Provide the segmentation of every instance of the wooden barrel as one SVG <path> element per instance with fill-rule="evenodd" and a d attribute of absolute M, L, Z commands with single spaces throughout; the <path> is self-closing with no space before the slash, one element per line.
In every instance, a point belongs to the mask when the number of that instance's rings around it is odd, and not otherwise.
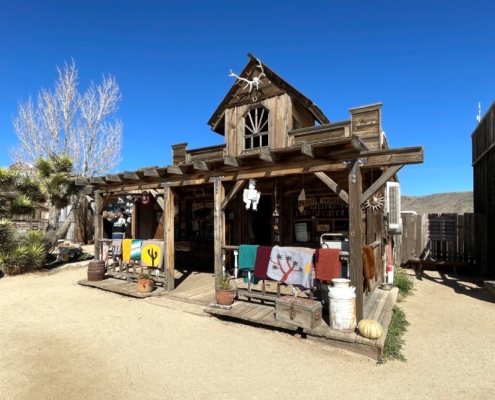
<path fill-rule="evenodd" d="M 104 279 L 105 271 L 105 261 L 101 260 L 99 261 L 90 261 L 88 267 L 88 281 L 100 281 Z"/>

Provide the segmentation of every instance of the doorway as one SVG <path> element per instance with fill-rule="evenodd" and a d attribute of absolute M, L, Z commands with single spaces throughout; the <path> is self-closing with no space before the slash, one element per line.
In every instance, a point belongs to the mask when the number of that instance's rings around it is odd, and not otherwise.
<path fill-rule="evenodd" d="M 252 228 L 255 236 L 254 243 L 259 245 L 268 246 L 272 245 L 272 195 L 261 195 L 259 203 L 257 207 L 257 211 L 249 210 L 250 218 L 252 218 Z"/>

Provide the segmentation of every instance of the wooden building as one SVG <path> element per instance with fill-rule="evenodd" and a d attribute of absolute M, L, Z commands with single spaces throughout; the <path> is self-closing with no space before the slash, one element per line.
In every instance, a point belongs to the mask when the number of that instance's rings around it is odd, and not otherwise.
<path fill-rule="evenodd" d="M 487 275 L 491 278 L 495 278 L 495 247 L 492 245 L 495 241 L 495 130 L 494 125 L 495 103 L 493 103 L 472 134 L 472 161 L 474 178 L 473 181 L 474 212 L 475 216 L 475 259 L 478 272 Z"/>
<path fill-rule="evenodd" d="M 423 163 L 423 146 L 391 149 L 381 129 L 381 103 L 351 109 L 348 121 L 331 122 L 313 102 L 252 55 L 248 55 L 250 60 L 208 122 L 212 130 L 225 138 L 225 144 L 189 150 L 186 142 L 172 146 L 172 165 L 153 167 L 80 181 L 100 212 L 114 196 L 137 195 L 146 190 L 154 197 L 147 206 L 138 204 L 130 233 L 136 239 L 160 238 L 164 240 L 164 263 L 163 278 L 165 291 L 174 290 L 174 266 L 184 250 L 195 249 L 196 262 L 204 269 L 221 275 L 224 261 L 232 263 L 231 250 L 241 244 L 320 247 L 320 234 L 340 232 L 348 236 L 350 276 L 352 283 L 356 288 L 358 321 L 363 315 L 364 299 L 370 293 L 363 285 L 362 245 L 373 245 L 377 272 L 374 287 L 382 281 L 384 270 L 382 259 L 387 232 L 385 215 L 380 208 L 376 214 L 365 207 L 367 199 L 378 193 L 383 195 L 385 182 L 397 179 L 396 174 L 405 164 Z M 246 209 L 242 194 L 251 179 L 256 180 L 256 188 L 261 194 L 257 211 Z M 95 250 L 98 255 L 101 234 L 101 215 L 97 212 Z M 297 199 L 303 188 L 306 196 L 304 203 Z M 278 224 L 273 218 L 278 213 Z"/>

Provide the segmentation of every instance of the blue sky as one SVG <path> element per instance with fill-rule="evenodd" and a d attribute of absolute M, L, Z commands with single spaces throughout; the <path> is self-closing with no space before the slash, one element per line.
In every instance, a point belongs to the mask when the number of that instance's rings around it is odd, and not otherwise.
<path fill-rule="evenodd" d="M 403 194 L 415 195 L 472 190 L 471 135 L 475 127 L 478 101 L 484 114 L 495 98 L 495 3 L 488 1 L 267 1 L 97 1 L 3 0 L 0 14 L 0 165 L 9 166 L 8 149 L 16 145 L 11 123 L 19 102 L 37 94 L 41 87 L 52 87 L 56 77 L 56 67 L 73 58 L 79 70 L 80 91 L 84 91 L 90 81 L 100 82 L 102 74 L 112 74 L 120 86 L 123 97 L 118 114 L 124 125 L 123 160 L 117 170 L 121 172 L 153 165 L 164 166 L 171 163 L 171 144 L 186 142 L 193 148 L 223 143 L 223 137 L 211 132 L 207 121 L 234 82 L 228 70 L 239 73 L 248 61 L 247 52 L 253 54 L 317 104 L 332 122 L 349 119 L 349 108 L 382 101 L 382 126 L 392 147 L 425 146 L 425 162 L 421 165 L 405 166 L 399 174 Z"/>

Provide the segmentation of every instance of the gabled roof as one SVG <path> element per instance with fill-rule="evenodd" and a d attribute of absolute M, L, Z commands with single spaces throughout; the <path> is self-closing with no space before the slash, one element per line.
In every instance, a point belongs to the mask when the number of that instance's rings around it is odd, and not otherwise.
<path fill-rule="evenodd" d="M 274 72 L 250 53 L 247 54 L 250 60 L 239 76 L 239 77 L 251 80 L 255 76 L 259 73 L 258 63 L 261 63 L 266 78 L 264 78 L 265 86 L 260 84 L 259 91 L 263 93 L 264 97 L 268 97 L 284 92 L 296 100 L 313 115 L 316 121 L 321 124 L 331 123 L 328 119 L 316 105 L 309 99 Z M 248 95 L 249 89 L 244 87 L 244 83 L 238 84 L 237 79 L 223 100 L 217 108 L 208 122 L 214 131 L 223 135 L 222 127 L 217 126 L 219 122 L 223 117 L 225 109 L 233 106 L 233 99 L 238 98 L 242 94 L 245 99 Z M 269 80 L 272 85 L 266 86 L 266 80 Z M 248 96 L 247 101 L 250 101 Z"/>

